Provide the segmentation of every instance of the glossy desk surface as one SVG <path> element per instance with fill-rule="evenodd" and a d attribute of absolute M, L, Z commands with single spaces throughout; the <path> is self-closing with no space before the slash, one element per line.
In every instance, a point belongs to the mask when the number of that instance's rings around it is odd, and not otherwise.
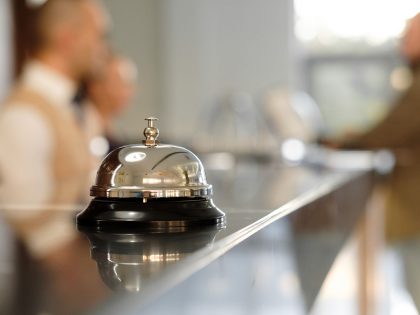
<path fill-rule="evenodd" d="M 311 309 L 326 276 L 343 244 L 354 229 L 364 210 L 372 185 L 372 174 L 366 171 L 344 171 L 243 161 L 230 168 L 211 168 L 204 160 L 209 184 L 214 185 L 214 201 L 226 214 L 226 226 L 164 233 L 153 233 L 141 231 L 134 233 L 77 232 L 77 237 L 59 246 L 46 258 L 39 259 L 31 256 L 24 243 L 14 236 L 14 227 L 2 218 L 0 232 L 0 297 L 0 314 L 168 314 L 270 314 L 274 313 L 305 314 Z M 54 212 L 64 220 L 73 220 L 80 206 L 74 208 L 64 207 Z M 30 211 L 16 207 L 13 211 L 21 212 Z M 0 213 L 10 211 L 3 207 Z"/>

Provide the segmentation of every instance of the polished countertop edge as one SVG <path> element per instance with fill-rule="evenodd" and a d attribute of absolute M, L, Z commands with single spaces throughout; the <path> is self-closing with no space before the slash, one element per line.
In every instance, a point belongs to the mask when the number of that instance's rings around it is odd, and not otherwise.
<path fill-rule="evenodd" d="M 138 309 L 146 306 L 157 298 L 211 263 L 236 246 L 256 233 L 272 223 L 313 202 L 329 194 L 355 179 L 360 178 L 367 175 L 370 171 L 354 171 L 350 172 L 342 172 L 335 174 L 334 178 L 330 178 L 323 182 L 321 181 L 319 186 L 312 188 L 298 196 L 276 208 L 263 215 L 263 217 L 241 229 L 214 242 L 212 246 L 203 248 L 193 253 L 187 257 L 179 264 L 172 267 L 165 271 L 152 283 L 150 283 L 145 291 L 141 293 L 141 297 L 131 295 L 117 294 L 109 300 L 104 303 L 94 314 L 111 314 L 123 308 L 134 309 Z"/>

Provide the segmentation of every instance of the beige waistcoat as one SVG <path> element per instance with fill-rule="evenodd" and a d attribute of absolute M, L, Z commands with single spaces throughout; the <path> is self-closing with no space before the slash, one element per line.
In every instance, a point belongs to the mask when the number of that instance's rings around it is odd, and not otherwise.
<path fill-rule="evenodd" d="M 23 86 L 18 86 L 12 93 L 6 102 L 5 106 L 22 106 L 34 109 L 44 117 L 50 128 L 54 140 L 53 153 L 51 159 L 51 165 L 54 177 L 54 191 L 49 201 L 50 203 L 59 204 L 77 203 L 86 198 L 88 194 L 87 190 L 90 171 L 91 171 L 91 162 L 86 138 L 74 115 L 72 115 L 47 101 L 42 95 Z"/>

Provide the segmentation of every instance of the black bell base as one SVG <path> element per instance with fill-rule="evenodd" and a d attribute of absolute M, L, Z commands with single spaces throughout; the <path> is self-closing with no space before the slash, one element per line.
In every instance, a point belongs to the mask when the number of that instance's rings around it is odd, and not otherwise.
<path fill-rule="evenodd" d="M 77 215 L 76 220 L 79 229 L 111 230 L 122 228 L 132 230 L 177 230 L 181 231 L 188 228 L 192 227 L 224 224 L 225 220 L 225 214 L 213 204 L 212 199 L 198 198 L 171 198 L 149 199 L 144 204 L 142 199 L 134 198 L 94 198 L 86 209 Z"/>

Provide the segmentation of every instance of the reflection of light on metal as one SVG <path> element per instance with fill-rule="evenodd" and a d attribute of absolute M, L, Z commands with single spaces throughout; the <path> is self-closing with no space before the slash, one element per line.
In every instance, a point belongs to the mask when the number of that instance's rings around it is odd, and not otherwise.
<path fill-rule="evenodd" d="M 46 0 L 26 0 L 26 3 L 28 7 L 35 8 L 41 7 L 43 5 L 48 1 Z"/>
<path fill-rule="evenodd" d="M 126 288 L 128 292 L 140 292 L 140 289 L 142 289 L 138 286 L 130 285 L 126 285 Z"/>
<path fill-rule="evenodd" d="M 141 218 L 145 215 L 136 211 L 114 211 L 114 214 L 116 218 L 120 218 L 122 219 L 126 218 L 137 219 Z"/>
<path fill-rule="evenodd" d="M 180 259 L 180 254 L 178 253 L 168 253 L 164 254 L 157 254 L 143 255 L 143 261 L 145 262 L 149 261 L 150 262 L 172 262 L 179 261 Z"/>
<path fill-rule="evenodd" d="M 393 153 L 389 150 L 368 151 L 356 150 L 345 151 L 328 149 L 313 145 L 307 145 L 306 147 L 305 162 L 315 165 L 320 165 L 331 168 L 346 170 L 373 170 L 381 174 L 386 174 L 392 171 L 396 163 L 396 159 Z"/>
<path fill-rule="evenodd" d="M 115 264 L 112 269 L 113 269 L 114 274 L 117 279 L 121 282 L 122 282 L 122 279 L 119 277 L 117 269 L 118 269 L 118 264 Z"/>
<path fill-rule="evenodd" d="M 114 173 L 113 173 L 111 177 L 111 181 L 112 185 L 116 185 L 117 184 L 123 180 L 123 178 L 120 178 L 124 176 L 124 175 L 119 174 L 118 171 L 122 166 L 123 165 L 119 165 L 116 169 Z M 119 179 L 118 183 L 116 180 L 118 180 Z"/>
<path fill-rule="evenodd" d="M 391 151 L 387 150 L 380 150 L 374 154 L 372 161 L 373 166 L 376 171 L 381 174 L 385 174 L 390 173 L 393 169 L 395 165 L 396 161 L 395 162 L 395 157 Z"/>
<path fill-rule="evenodd" d="M 95 137 L 91 140 L 89 144 L 89 148 L 92 154 L 96 156 L 103 157 L 109 150 L 109 143 L 106 138 L 99 136 L 100 137 Z"/>
<path fill-rule="evenodd" d="M 163 179 L 159 178 L 143 178 L 143 184 L 148 185 L 150 185 L 162 183 Z"/>
<path fill-rule="evenodd" d="M 126 162 L 135 162 L 142 161 L 146 156 L 147 155 L 143 152 L 134 152 L 127 154 L 127 156 L 125 158 Z"/>
<path fill-rule="evenodd" d="M 287 139 L 282 143 L 281 150 L 282 155 L 285 160 L 290 162 L 294 162 L 294 163 L 302 161 L 305 157 L 306 153 L 306 149 L 305 145 L 302 141 L 295 139 Z"/>
<path fill-rule="evenodd" d="M 407 67 L 397 67 L 391 72 L 390 77 L 390 84 L 394 89 L 398 91 L 402 91 L 406 89 L 411 85 L 412 81 L 412 75 L 410 71 Z"/>
<path fill-rule="evenodd" d="M 356 169 L 372 169 L 372 153 L 367 151 L 331 151 L 326 157 L 325 164 L 329 167 L 339 169 L 347 169 L 351 170 Z"/>

